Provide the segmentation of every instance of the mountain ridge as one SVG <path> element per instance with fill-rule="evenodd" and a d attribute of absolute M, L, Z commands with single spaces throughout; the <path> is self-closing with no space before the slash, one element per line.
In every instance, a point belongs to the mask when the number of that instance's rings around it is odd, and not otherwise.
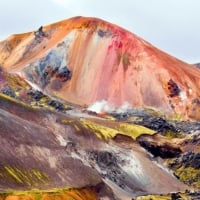
<path fill-rule="evenodd" d="M 113 24 L 94 18 L 76 17 L 46 26 L 41 26 L 35 31 L 19 35 L 15 35 L 0 43 L 0 158 L 0 200 L 26 199 L 45 200 L 57 199 L 90 200 L 102 199 L 119 200 L 177 199 L 198 199 L 200 183 L 199 178 L 200 134 L 200 70 L 165 53 L 139 37 Z"/>
<path fill-rule="evenodd" d="M 197 111 L 193 112 L 194 106 L 198 111 L 200 106 L 193 103 L 200 97 L 200 70 L 165 53 L 139 37 L 115 25 L 96 18 L 76 17 L 43 27 L 41 26 L 37 31 L 15 36 L 11 36 L 11 38 L 0 43 L 1 56 L 0 61 L 0 65 L 4 70 L 19 74 L 30 82 L 35 84 L 42 90 L 48 94 L 76 104 L 89 106 L 95 102 L 105 100 L 112 107 L 118 107 L 127 102 L 134 107 L 153 107 L 163 111 L 169 114 L 175 114 L 179 113 L 186 118 L 198 118 Z"/>

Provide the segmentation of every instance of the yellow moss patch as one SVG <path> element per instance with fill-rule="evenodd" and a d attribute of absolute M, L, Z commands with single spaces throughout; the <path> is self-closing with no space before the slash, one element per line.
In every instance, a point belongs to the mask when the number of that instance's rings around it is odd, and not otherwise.
<path fill-rule="evenodd" d="M 180 179 L 180 180 L 188 184 L 192 184 L 192 185 L 197 187 L 200 188 L 200 169 L 195 169 L 191 167 L 182 167 L 184 166 L 181 167 L 176 170 L 175 169 L 175 173 Z"/>
<path fill-rule="evenodd" d="M 162 111 L 155 108 L 150 107 L 149 107 L 142 108 L 145 110 L 143 111 L 151 115 L 156 116 L 160 116 L 164 117 L 165 116 L 163 112 Z"/>
<path fill-rule="evenodd" d="M 27 104 L 26 104 L 23 102 L 9 96 L 2 93 L 0 93 L 0 101 L 2 99 L 3 100 L 15 103 L 27 108 L 31 108 L 31 106 L 30 106 Z"/>
<path fill-rule="evenodd" d="M 139 136 L 143 134 L 145 134 L 152 135 L 156 133 L 155 131 L 139 125 L 135 125 L 126 123 L 120 123 L 119 129 L 118 130 L 124 133 L 125 133 L 125 135 L 132 137 L 134 139 L 135 139 Z"/>
<path fill-rule="evenodd" d="M 98 138 L 107 140 L 108 139 L 115 137 L 118 134 L 129 136 L 134 139 L 143 134 L 147 134 L 151 135 L 155 134 L 155 131 L 152 130 L 144 127 L 142 126 L 125 123 L 121 123 L 120 125 L 115 127 L 116 128 L 112 128 L 93 122 L 88 120 L 82 119 L 81 118 L 81 123 L 85 128 L 90 130 L 94 132 L 97 136 Z"/>
<path fill-rule="evenodd" d="M 79 129 L 78 125 L 75 124 L 74 127 L 76 130 L 76 131 L 80 131 L 80 127 Z"/>
<path fill-rule="evenodd" d="M 106 119 L 113 121 L 117 120 L 115 119 L 116 118 L 112 116 L 108 114 L 109 115 L 104 115 L 103 118 Z"/>
<path fill-rule="evenodd" d="M 81 124 L 82 124 L 84 128 L 89 129 L 91 131 L 95 133 L 98 138 L 107 140 L 108 139 L 112 138 L 118 134 L 120 132 L 116 130 L 99 124 L 83 119 L 81 119 Z"/>
<path fill-rule="evenodd" d="M 6 166 L 4 168 L 5 172 L 4 172 L 2 177 L 5 179 L 11 178 L 12 179 L 16 182 L 24 185 L 31 186 L 38 186 L 39 183 L 45 184 L 47 183 L 49 178 L 47 174 L 38 170 L 34 169 L 28 170 L 23 170 L 16 167 Z"/>
<path fill-rule="evenodd" d="M 2 93 L 0 93 L 0 100 L 3 99 L 3 100 L 18 104 L 19 105 L 23 106 L 23 107 L 27 108 L 36 109 L 34 110 L 42 108 L 53 111 L 57 109 L 56 108 L 48 104 L 48 103 L 51 99 L 50 97 L 46 96 L 45 96 L 38 101 L 32 101 L 28 104 L 27 102 L 24 102 L 14 98 Z M 64 110 L 69 108 L 68 106 L 63 104 L 62 107 Z"/>
<path fill-rule="evenodd" d="M 23 183 L 23 182 L 17 174 L 13 168 L 9 167 L 5 167 L 5 169 L 11 177 L 15 179 L 17 182 L 22 183 Z"/>
<path fill-rule="evenodd" d="M 20 89 L 18 88 L 25 89 L 30 89 L 31 87 L 27 82 L 20 77 L 12 74 L 6 74 L 6 78 L 8 82 L 8 85 L 15 90 L 16 89 Z"/>
<path fill-rule="evenodd" d="M 169 195 L 150 195 L 138 197 L 137 196 L 136 200 L 171 200 L 172 198 L 171 199 L 171 194 L 167 194 Z M 181 198 L 181 200 L 191 200 L 192 198 L 191 196 L 183 193 L 179 193 L 179 195 Z"/>
<path fill-rule="evenodd" d="M 167 130 L 164 134 L 164 136 L 170 139 L 177 138 L 184 138 L 185 136 L 180 132 L 175 132 L 171 130 Z"/>
<path fill-rule="evenodd" d="M 64 124 L 70 124 L 76 122 L 76 120 L 74 119 L 69 119 L 71 118 L 67 119 L 62 119 L 61 123 L 62 122 Z"/>
<path fill-rule="evenodd" d="M 165 196 L 161 195 L 149 195 L 147 196 L 137 197 L 136 200 L 171 200 L 171 197 L 168 195 L 163 195 Z"/>

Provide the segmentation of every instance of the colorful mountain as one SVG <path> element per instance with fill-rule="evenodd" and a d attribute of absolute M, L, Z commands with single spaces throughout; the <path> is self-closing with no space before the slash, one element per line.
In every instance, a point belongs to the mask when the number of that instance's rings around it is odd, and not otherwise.
<path fill-rule="evenodd" d="M 41 26 L 37 31 L 21 34 L 13 35 L 0 43 L 0 194 L 0 200 L 41 200 L 108 200 L 143 200 L 196 199 L 200 198 L 199 187 L 200 167 L 199 163 L 200 151 L 200 90 L 200 69 L 179 60 L 165 53 L 139 37 L 116 25 L 94 18 L 77 17 L 45 26 Z"/>
<path fill-rule="evenodd" d="M 97 102 L 105 100 L 110 108 L 117 108 L 128 102 L 131 107 L 152 107 L 170 114 L 177 114 L 187 118 L 191 118 L 200 119 L 199 113 L 200 77 L 200 70 L 163 52 L 139 37 L 115 25 L 96 18 L 76 17 L 47 26 L 41 27 L 36 31 L 12 36 L 0 43 L 1 58 L 0 59 L 0 66 L 6 71 L 19 74 L 31 83 L 36 85 L 39 89 L 52 96 L 74 104 L 89 106 Z"/>

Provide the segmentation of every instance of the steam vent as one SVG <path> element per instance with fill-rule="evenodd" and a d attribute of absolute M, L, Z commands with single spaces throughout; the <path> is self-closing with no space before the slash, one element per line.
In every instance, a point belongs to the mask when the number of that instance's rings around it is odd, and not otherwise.
<path fill-rule="evenodd" d="M 160 50 L 136 35 L 118 26 L 97 18 L 76 17 L 45 26 L 38 27 L 32 32 L 13 35 L 0 43 L 0 200 L 200 200 L 200 70 L 197 66 L 188 64 Z"/>

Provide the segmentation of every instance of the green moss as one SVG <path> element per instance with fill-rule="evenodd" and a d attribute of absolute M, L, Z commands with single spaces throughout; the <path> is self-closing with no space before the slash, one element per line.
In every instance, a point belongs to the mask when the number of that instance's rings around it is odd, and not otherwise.
<path fill-rule="evenodd" d="M 29 89 L 31 88 L 29 84 L 24 80 L 20 77 L 12 74 L 6 74 L 6 77 L 8 84 L 11 88 L 15 90 L 20 88 L 23 89 Z"/>
<path fill-rule="evenodd" d="M 74 124 L 74 129 L 75 127 L 76 131 L 80 131 L 81 130 L 78 125 Z"/>
<path fill-rule="evenodd" d="M 144 127 L 142 126 L 125 123 L 121 123 L 120 125 L 115 127 L 116 128 L 111 128 L 103 125 L 83 119 L 82 118 L 81 123 L 86 129 L 88 129 L 96 134 L 98 138 L 107 140 L 108 139 L 115 137 L 118 134 L 129 136 L 134 139 L 143 134 L 147 134 L 152 135 L 156 132 L 152 130 Z"/>
<path fill-rule="evenodd" d="M 171 195 L 147 195 L 149 196 L 145 196 L 137 197 L 136 200 L 171 200 Z"/>
<path fill-rule="evenodd" d="M 0 93 L 0 100 L 8 101 L 14 103 L 18 104 L 26 108 L 31 108 L 31 106 L 27 104 L 26 104 L 23 102 L 9 96 L 2 93 Z"/>
<path fill-rule="evenodd" d="M 48 96 L 44 95 L 39 101 L 32 101 L 31 103 L 33 107 L 41 107 L 45 108 L 49 110 L 62 110 L 60 111 L 70 109 L 70 107 L 55 100 L 53 100 Z M 49 102 L 53 102 L 52 104 Z"/>
<path fill-rule="evenodd" d="M 126 123 L 120 123 L 118 130 L 121 132 L 125 133 L 125 135 L 132 137 L 134 139 L 135 139 L 141 135 L 144 134 L 152 135 L 156 133 L 156 132 L 150 129 L 143 126 L 137 125 Z"/>
<path fill-rule="evenodd" d="M 16 168 L 18 167 L 5 166 L 4 169 L 4 173 L 2 169 L 1 175 L 2 173 L 2 178 L 9 180 L 11 179 L 15 181 L 16 183 L 29 186 L 33 186 L 37 187 L 40 184 L 47 184 L 49 179 L 48 175 L 47 174 L 36 169 L 33 169 L 27 170 Z"/>
<path fill-rule="evenodd" d="M 16 174 L 16 172 L 13 168 L 6 166 L 5 169 L 11 177 L 15 180 L 20 183 L 24 183 L 23 182 L 19 176 L 17 172 Z"/>
<path fill-rule="evenodd" d="M 95 133 L 98 138 L 108 140 L 106 139 L 112 138 L 119 133 L 117 130 L 101 125 L 98 124 L 84 119 L 81 119 L 81 123 L 85 129 L 89 129 L 91 131 Z"/>
<path fill-rule="evenodd" d="M 115 121 L 116 121 L 116 118 L 108 114 L 106 115 L 104 115 L 103 118 L 108 120 Z"/>
<path fill-rule="evenodd" d="M 71 118 L 68 119 L 67 117 L 66 119 L 62 119 L 61 122 L 63 124 L 68 124 L 75 123 L 77 121 L 74 119 L 69 119 Z"/>
<path fill-rule="evenodd" d="M 136 200 L 172 200 L 171 194 L 167 194 L 169 195 L 150 195 L 138 197 L 137 196 Z M 181 200 L 188 200 L 193 198 L 191 197 L 189 197 L 191 196 L 184 193 L 178 193 L 178 194 L 181 198 Z"/>
<path fill-rule="evenodd" d="M 191 167 L 183 167 L 183 166 L 175 170 L 175 175 L 179 177 L 181 181 L 185 182 L 187 184 L 192 185 L 196 187 L 200 188 L 200 169 L 195 169 Z"/>
<path fill-rule="evenodd" d="M 146 107 L 142 109 L 144 112 L 150 115 L 155 116 L 161 117 L 165 117 L 163 112 L 155 108 L 150 107 Z"/>
<path fill-rule="evenodd" d="M 122 123 L 117 123 L 112 120 L 110 121 L 113 123 L 108 123 L 108 121 L 101 120 L 97 121 L 92 119 L 69 119 L 67 118 L 63 120 L 62 119 L 61 123 L 66 124 L 72 125 L 75 129 L 76 131 L 80 131 L 85 129 L 92 133 L 94 133 L 97 137 L 101 139 L 106 140 L 113 138 L 117 135 L 120 134 L 124 135 L 129 136 L 133 139 L 135 139 L 139 136 L 143 134 L 147 134 L 151 135 L 155 134 L 155 131 L 139 125 L 137 125 L 126 123 L 120 122 Z"/>
<path fill-rule="evenodd" d="M 164 134 L 163 132 L 163 135 L 170 139 L 177 138 L 182 138 L 185 136 L 179 132 L 175 132 L 171 130 L 167 130 L 167 132 L 166 130 Z"/>
<path fill-rule="evenodd" d="M 26 108 L 37 109 L 43 108 L 49 110 L 53 111 L 57 108 L 51 105 L 49 105 L 49 103 L 52 99 L 50 97 L 46 96 L 42 97 L 39 101 L 36 101 L 32 99 L 26 100 L 22 100 L 14 98 L 2 93 L 0 93 L 0 100 L 3 99 L 1 100 L 8 101 L 14 103 L 15 103 L 22 106 Z M 62 105 L 61 110 L 66 110 L 70 108 L 70 107 L 66 106 L 68 105 L 60 104 Z M 17 94 L 17 92 L 14 93 Z"/>
<path fill-rule="evenodd" d="M 41 200 L 44 193 L 45 194 L 62 194 L 66 191 L 72 188 L 69 187 L 65 187 L 67 188 L 54 188 L 47 190 L 34 189 L 30 190 L 8 190 L 4 192 L 0 193 L 0 197 L 4 197 L 4 198 L 11 195 L 22 196 L 26 196 L 30 195 L 34 197 L 35 200 Z"/>
<path fill-rule="evenodd" d="M 168 195 L 150 195 L 137 197 L 135 200 L 172 200 L 172 195 L 170 194 L 166 194 Z M 183 200 L 191 200 L 193 199 L 192 194 L 193 196 L 192 192 L 191 194 L 182 193 L 178 193 L 178 195 L 181 197 L 176 199 L 179 200 L 177 199 Z"/>

